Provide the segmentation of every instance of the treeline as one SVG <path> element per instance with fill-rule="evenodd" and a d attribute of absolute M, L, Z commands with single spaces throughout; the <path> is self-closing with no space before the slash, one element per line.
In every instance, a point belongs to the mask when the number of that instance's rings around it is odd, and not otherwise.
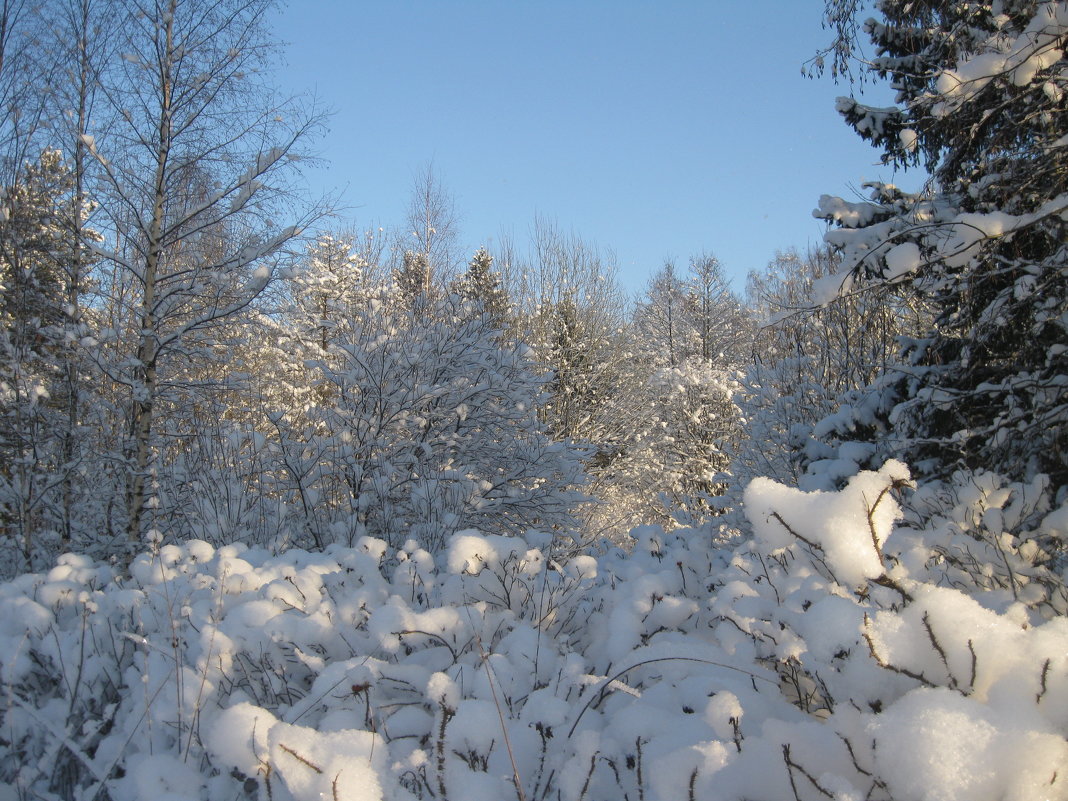
<path fill-rule="evenodd" d="M 762 443 L 817 419 L 839 390 L 860 387 L 872 374 L 842 360 L 873 364 L 850 339 L 866 337 L 884 362 L 908 323 L 853 309 L 806 313 L 804 287 L 832 256 L 783 257 L 740 299 L 713 255 L 697 255 L 682 270 L 666 264 L 636 301 L 619 289 L 611 256 L 547 220 L 535 221 L 526 247 L 509 241 L 471 255 L 458 248 L 458 214 L 430 167 L 415 182 L 407 217 L 394 232 L 340 233 L 325 201 L 310 201 L 299 192 L 302 158 L 323 117 L 297 100 L 275 100 L 268 79 L 277 53 L 264 27 L 270 3 L 53 1 L 42 6 L 8 3 L 0 73 L 3 218 L 0 222 L 0 451 L 0 537 L 9 573 L 40 568 L 69 548 L 113 556 L 152 542 L 190 538 L 318 547 L 371 534 L 399 544 L 412 536 L 432 546 L 466 526 L 518 533 L 536 526 L 582 542 L 606 536 L 619 541 L 633 524 L 650 521 L 698 524 L 718 514 L 733 460 L 746 476 L 769 458 L 797 468 L 794 456 L 749 445 L 754 430 Z M 782 399 L 790 392 L 825 392 L 824 405 Z M 760 318 L 788 309 L 798 313 L 772 328 L 759 328 Z M 818 330 L 840 314 L 838 341 Z"/>
<path fill-rule="evenodd" d="M 919 88 L 906 112 L 843 105 L 847 120 L 884 149 L 887 162 L 927 166 L 933 181 L 916 196 L 880 183 L 866 202 L 823 197 L 819 213 L 834 226 L 822 251 L 781 254 L 738 295 L 709 253 L 660 268 L 637 299 L 619 289 L 612 256 L 548 220 L 535 220 L 528 243 L 505 240 L 471 255 L 458 247 L 458 213 L 432 168 L 417 177 L 407 217 L 394 229 L 346 235 L 324 202 L 300 194 L 300 170 L 322 116 L 298 100 L 278 101 L 269 87 L 277 52 L 263 26 L 271 3 L 54 0 L 7 4 L 0 64 L 0 159 L 4 190 L 0 236 L 0 539 L 9 571 L 38 569 L 69 548 L 107 556 L 187 536 L 279 546 L 354 542 L 366 533 L 399 545 L 412 536 L 433 548 L 467 526 L 515 534 L 537 527 L 582 544 L 604 537 L 619 543 L 637 522 L 677 523 L 729 533 L 741 489 L 756 475 L 827 489 L 889 457 L 903 457 L 920 476 L 946 478 L 961 467 L 1065 484 L 1063 270 L 1063 92 L 1005 87 L 985 75 L 981 87 L 1045 109 L 1018 124 L 985 122 L 984 138 L 962 138 L 950 118 L 986 100 L 951 92 L 935 104 Z M 915 56 L 889 33 L 873 31 L 891 71 Z M 844 26 L 835 52 L 847 59 L 855 29 Z"/>
<path fill-rule="evenodd" d="M 536 222 L 527 248 L 508 241 L 459 263 L 448 196 L 430 169 L 419 179 L 406 227 L 422 217 L 427 235 L 416 242 L 385 232 L 319 234 L 229 272 L 222 233 L 214 263 L 204 234 L 177 243 L 153 272 L 156 290 L 149 308 L 137 261 L 105 249 L 106 236 L 85 224 L 74 249 L 63 237 L 62 215 L 74 199 L 74 174 L 59 151 L 49 148 L 6 194 L 12 214 L 0 229 L 1 246 L 18 257 L 5 261 L 5 306 L 2 513 L 9 570 L 43 568 L 63 549 L 115 556 L 146 543 L 196 538 L 283 547 L 352 544 L 366 534 L 399 546 L 411 538 L 435 550 L 465 527 L 516 534 L 539 528 L 581 545 L 602 538 L 622 543 L 633 525 L 719 522 L 731 492 L 755 474 L 794 478 L 805 466 L 795 446 L 800 426 L 816 424 L 842 390 L 861 388 L 873 375 L 870 358 L 892 360 L 897 336 L 918 319 L 894 315 L 883 296 L 812 312 L 807 288 L 835 261 L 830 253 L 785 254 L 751 279 L 747 299 L 733 292 L 716 257 L 699 254 L 682 271 L 666 263 L 636 300 L 619 288 L 612 257 L 544 219 Z M 73 262 L 79 252 L 84 264 L 73 299 Z"/>

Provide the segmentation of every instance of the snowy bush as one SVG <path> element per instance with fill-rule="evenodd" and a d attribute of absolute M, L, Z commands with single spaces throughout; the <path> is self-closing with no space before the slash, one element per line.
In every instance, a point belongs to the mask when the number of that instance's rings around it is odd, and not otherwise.
<path fill-rule="evenodd" d="M 991 475 L 908 491 L 908 469 L 892 461 L 878 471 L 861 473 L 839 492 L 802 492 L 766 480 L 753 482 L 744 498 L 752 537 L 734 550 L 715 550 L 694 530 L 635 529 L 633 551 L 557 560 L 548 536 L 504 537 L 464 530 L 437 556 L 410 541 L 397 548 L 366 537 L 354 547 L 285 554 L 192 541 L 140 555 L 126 577 L 81 557 L 63 556 L 53 570 L 0 585 L 0 677 L 4 713 L 0 741 L 0 779 L 28 798 L 473 799 L 852 799 L 1068 799 L 1068 625 L 1063 614 L 1064 566 L 1040 556 L 1066 537 L 1068 506 L 1051 509 L 1044 487 L 1003 486 Z M 973 575 L 959 554 L 980 542 L 1003 549 L 1002 567 Z"/>
<path fill-rule="evenodd" d="M 508 533 L 521 533 L 532 525 L 574 530 L 578 524 L 573 512 L 586 499 L 579 489 L 585 482 L 577 448 L 551 439 L 537 416 L 545 381 L 535 375 L 527 347 L 505 341 L 488 318 L 452 297 L 414 311 L 373 297 L 352 305 L 344 333 L 307 364 L 315 370 L 318 399 L 301 414 L 276 412 L 271 415 L 280 472 L 285 474 L 304 511 L 306 525 L 316 546 L 331 542 L 351 545 L 364 535 L 386 539 L 394 548 L 413 535 L 434 553 L 444 548 L 448 535 L 475 525 Z"/>

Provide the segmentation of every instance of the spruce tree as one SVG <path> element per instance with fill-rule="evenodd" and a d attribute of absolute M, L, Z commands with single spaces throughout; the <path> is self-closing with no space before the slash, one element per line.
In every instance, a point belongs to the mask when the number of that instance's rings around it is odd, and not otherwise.
<path fill-rule="evenodd" d="M 60 444 L 71 427 L 62 412 L 68 387 L 63 378 L 63 369 L 73 358 L 74 334 L 66 323 L 78 315 L 67 310 L 69 265 L 73 258 L 70 241 L 65 234 L 63 213 L 71 201 L 72 175 L 58 150 L 44 150 L 36 164 L 25 164 L 21 181 L 4 189 L 0 222 L 0 529 L 18 539 L 23 561 L 28 568 L 41 551 L 40 537 L 45 530 L 61 528 L 56 476 L 64 476 L 71 468 Z"/>
<path fill-rule="evenodd" d="M 507 292 L 503 287 L 500 274 L 493 270 L 493 258 L 483 246 L 476 253 L 469 264 L 467 270 L 455 282 L 454 291 L 463 301 L 475 304 L 481 313 L 486 315 L 491 323 L 498 328 L 504 328 L 508 321 L 510 304 Z"/>
<path fill-rule="evenodd" d="M 824 196 L 815 214 L 838 225 L 826 238 L 841 253 L 843 269 L 826 288 L 829 294 L 847 292 L 866 281 L 904 283 L 940 311 L 928 335 L 908 344 L 909 368 L 883 380 L 884 400 L 867 408 L 886 411 L 876 423 L 919 470 L 941 475 L 959 467 L 988 467 L 1022 477 L 1045 471 L 1061 486 L 1068 481 L 1068 308 L 1065 301 L 1068 272 L 1068 149 L 1064 145 L 1068 127 L 1068 65 L 1064 53 L 1068 31 L 1066 4 L 1013 0 L 938 3 L 886 0 L 878 5 L 882 17 L 863 24 L 877 52 L 865 70 L 889 81 L 897 96 L 894 108 L 872 108 L 847 97 L 839 100 L 839 111 L 858 132 L 882 150 L 884 162 L 904 167 L 924 166 L 931 176 L 923 193 L 908 194 L 889 184 L 872 184 L 870 201 L 857 203 Z M 854 10 L 829 2 L 829 19 L 841 30 L 848 30 Z M 838 430 L 865 421 L 856 416 Z"/>

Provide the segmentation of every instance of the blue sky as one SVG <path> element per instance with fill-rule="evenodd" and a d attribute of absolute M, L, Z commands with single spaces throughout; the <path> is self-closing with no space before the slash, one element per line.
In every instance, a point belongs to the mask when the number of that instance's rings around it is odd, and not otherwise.
<path fill-rule="evenodd" d="M 778 249 L 819 243 L 823 225 L 810 216 L 821 193 L 851 195 L 863 180 L 895 177 L 834 112 L 834 99 L 849 87 L 802 77 L 801 66 L 829 36 L 820 26 L 823 0 L 570 0 L 379 0 L 364 2 L 293 0 L 277 19 L 277 36 L 288 44 L 281 78 L 286 89 L 311 91 L 335 112 L 319 151 L 330 165 L 309 174 L 314 187 L 341 190 L 347 216 L 364 228 L 400 224 L 415 175 L 429 162 L 454 199 L 461 217 L 461 237 L 470 252 L 507 232 L 523 244 L 537 213 L 616 253 L 624 286 L 636 293 L 668 256 L 682 266 L 693 253 L 714 252 L 740 289 L 749 269 L 764 267 Z"/>

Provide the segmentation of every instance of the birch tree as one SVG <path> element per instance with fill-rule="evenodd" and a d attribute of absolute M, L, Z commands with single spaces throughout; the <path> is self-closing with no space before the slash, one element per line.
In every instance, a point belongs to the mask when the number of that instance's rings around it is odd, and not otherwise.
<path fill-rule="evenodd" d="M 421 261 L 425 267 L 425 292 L 430 293 L 432 283 L 442 284 L 453 276 L 462 258 L 458 245 L 459 217 L 454 200 L 435 171 L 432 163 L 428 163 L 414 176 L 405 219 L 406 228 L 397 249 L 407 265 L 411 260 Z"/>
<path fill-rule="evenodd" d="M 126 390 L 126 533 L 131 540 L 140 539 L 147 502 L 146 476 L 151 468 L 158 409 L 168 390 L 167 367 L 177 354 L 193 357 L 193 345 L 220 324 L 245 310 L 272 280 L 279 261 L 288 257 L 287 244 L 324 211 L 320 205 L 295 202 L 292 179 L 302 146 L 322 119 L 296 102 L 273 99 L 263 79 L 276 49 L 265 33 L 265 16 L 273 4 L 267 0 L 126 0 L 117 4 L 125 22 L 119 46 L 102 84 L 107 127 L 82 139 L 102 169 L 98 194 L 103 228 L 114 240 L 100 251 L 116 274 L 108 301 L 123 330 L 114 332 L 117 361 L 107 366 L 108 374 Z"/>

